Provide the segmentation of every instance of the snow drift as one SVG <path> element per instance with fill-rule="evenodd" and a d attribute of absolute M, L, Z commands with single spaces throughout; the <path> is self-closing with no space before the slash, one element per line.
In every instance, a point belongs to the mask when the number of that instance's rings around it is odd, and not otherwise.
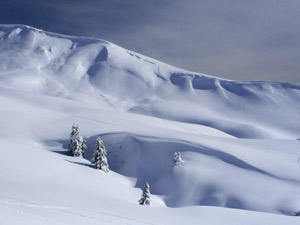
<path fill-rule="evenodd" d="M 54 96 L 58 96 L 71 99 L 87 99 L 81 95 L 86 95 L 90 101 L 100 104 L 104 102 L 117 109 L 178 121 L 209 126 L 240 138 L 297 138 L 300 132 L 299 127 L 294 121 L 300 121 L 299 107 L 300 97 L 300 86 L 295 84 L 268 82 L 236 82 L 199 74 L 178 69 L 102 40 L 66 36 L 41 31 L 30 27 L 13 25 L 1 25 L 1 42 L 0 48 L 1 60 L 0 67 L 1 71 L 0 76 L 2 87 L 14 88 Z"/>
<path fill-rule="evenodd" d="M 295 224 L 296 218 L 285 216 L 296 214 L 300 209 L 300 167 L 298 162 L 300 142 L 295 140 L 300 137 L 300 85 L 274 82 L 241 82 L 226 80 L 179 69 L 99 39 L 66 36 L 47 32 L 23 25 L 0 25 L 0 98 L 2 106 L 0 110 L 0 143 L 3 148 L 0 152 L 0 218 L 7 224 L 19 222 L 23 224 L 115 224 L 127 223 L 136 224 L 200 224 L 199 220 L 206 224 L 270 224 Z M 66 152 L 71 125 L 75 122 L 79 124 L 81 134 L 88 140 L 87 160 L 68 156 Z M 90 162 L 98 134 L 102 137 L 108 152 L 107 156 L 111 171 L 108 175 L 93 169 Z M 145 180 L 149 182 L 152 194 L 153 208 L 142 207 L 137 204 Z M 174 166 L 173 154 L 180 151 L 185 163 Z"/>

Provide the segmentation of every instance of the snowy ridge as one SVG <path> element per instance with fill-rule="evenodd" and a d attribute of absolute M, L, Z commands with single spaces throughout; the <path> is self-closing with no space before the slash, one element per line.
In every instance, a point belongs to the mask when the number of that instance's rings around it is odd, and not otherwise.
<path fill-rule="evenodd" d="M 109 106 L 122 110 L 173 120 L 210 126 L 237 137 L 248 138 L 296 138 L 300 132 L 299 127 L 295 125 L 294 120 L 299 120 L 299 105 L 293 103 L 300 101 L 300 85 L 287 83 L 265 82 L 237 82 L 216 78 L 179 69 L 119 47 L 111 43 L 96 39 L 72 37 L 45 32 L 27 26 L 17 25 L 1 25 L 0 66 L 1 70 L 0 76 L 1 86 L 33 91 L 49 95 L 75 99 L 87 99 L 81 95 L 88 95 L 91 101 L 106 102 Z M 176 108 L 180 106 L 182 114 Z"/>
<path fill-rule="evenodd" d="M 82 37 L 74 37 L 47 32 L 23 25 L 0 25 L 0 99 L 2 106 L 0 110 L 0 144 L 6 149 L 0 151 L 0 218 L 6 224 L 102 224 L 232 224 L 297 224 L 298 218 L 293 217 L 300 209 L 299 149 L 300 125 L 295 121 L 300 121 L 300 85 L 274 82 L 237 82 L 179 69 L 102 40 Z M 87 160 L 68 156 L 67 149 L 69 135 L 73 122 L 79 123 L 80 132 L 87 140 Z M 91 161 L 97 138 L 100 134 L 106 148 L 110 172 L 106 174 L 92 168 Z M 149 208 L 137 205 L 145 181 L 149 182 L 153 206 Z M 174 166 L 173 161 L 174 152 L 181 152 L 184 163 Z"/>

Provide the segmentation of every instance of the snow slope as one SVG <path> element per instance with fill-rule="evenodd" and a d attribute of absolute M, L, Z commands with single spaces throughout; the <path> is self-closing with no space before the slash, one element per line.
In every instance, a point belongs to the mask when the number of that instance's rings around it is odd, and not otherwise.
<path fill-rule="evenodd" d="M 239 82 L 226 80 L 179 69 L 102 40 L 79 37 L 73 37 L 46 32 L 23 25 L 0 25 L 0 122 L 1 126 L 0 137 L 0 224 L 150 224 L 219 224 L 298 224 L 299 218 L 292 216 L 300 211 L 300 166 L 298 162 L 300 142 L 295 139 L 300 137 L 300 85 L 295 84 L 268 82 Z M 71 157 L 66 154 L 69 133 L 74 122 L 78 123 L 81 133 L 87 140 L 88 150 L 88 160 Z M 102 137 L 107 148 L 111 172 L 107 175 L 92 168 L 90 161 L 98 134 Z M 141 189 L 146 179 L 150 184 L 153 207 L 139 206 L 137 202 L 141 194 Z M 181 150 L 184 164 L 173 166 L 173 153 Z"/>

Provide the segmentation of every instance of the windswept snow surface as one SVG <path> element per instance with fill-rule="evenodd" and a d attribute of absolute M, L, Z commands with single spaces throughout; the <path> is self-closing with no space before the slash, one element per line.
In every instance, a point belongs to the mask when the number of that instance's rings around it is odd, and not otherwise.
<path fill-rule="evenodd" d="M 300 211 L 300 141 L 295 140 L 300 137 L 300 85 L 296 84 L 269 82 L 239 82 L 226 80 L 179 69 L 99 39 L 66 36 L 43 31 L 23 25 L 0 25 L 0 147 L 0 225 L 42 225 L 122 224 L 141 225 L 145 224 L 162 225 L 170 224 L 205 225 L 265 224 L 290 225 L 300 224 L 299 217 L 294 216 Z M 81 133 L 87 140 L 87 160 L 68 156 L 67 149 L 69 134 L 73 123 L 78 123 Z M 90 161 L 99 134 L 103 140 L 108 152 L 107 156 L 111 171 L 107 174 L 93 168 Z M 137 205 L 146 180 L 150 185 L 152 207 Z M 173 156 L 176 151 L 181 152 L 184 163 L 173 166 Z"/>

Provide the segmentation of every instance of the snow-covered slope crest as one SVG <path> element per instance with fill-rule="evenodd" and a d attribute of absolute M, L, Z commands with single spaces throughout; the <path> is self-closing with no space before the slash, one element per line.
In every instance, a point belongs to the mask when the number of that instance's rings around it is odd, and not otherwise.
<path fill-rule="evenodd" d="M 299 121 L 300 85 L 295 84 L 268 82 L 238 82 L 221 79 L 176 68 L 102 40 L 82 37 L 74 37 L 51 33 L 22 25 L 0 25 L 0 83 L 1 87 L 16 89 L 77 100 L 104 103 L 110 108 L 154 116 L 166 119 L 209 126 L 222 131 L 236 137 L 249 138 L 263 138 L 267 137 L 296 138 L 300 132 L 300 128 L 292 121 Z"/>
<path fill-rule="evenodd" d="M 53 34 L 22 25 L 0 25 L 0 147 L 0 224 L 41 225 L 123 224 L 218 225 L 259 225 L 264 224 L 297 225 L 300 206 L 300 171 L 299 156 L 300 142 L 295 139 L 300 137 L 299 114 L 299 85 L 267 82 L 235 82 L 182 70 L 165 64 L 102 40 Z M 87 159 L 68 156 L 67 151 L 71 127 L 74 122 L 79 124 L 81 134 L 87 141 Z M 106 147 L 110 173 L 104 173 L 94 168 L 91 160 L 98 135 L 102 138 Z M 152 202 L 152 207 L 142 207 L 138 203 L 145 180 L 149 182 Z M 184 163 L 174 164 L 174 152 L 180 152 Z"/>

